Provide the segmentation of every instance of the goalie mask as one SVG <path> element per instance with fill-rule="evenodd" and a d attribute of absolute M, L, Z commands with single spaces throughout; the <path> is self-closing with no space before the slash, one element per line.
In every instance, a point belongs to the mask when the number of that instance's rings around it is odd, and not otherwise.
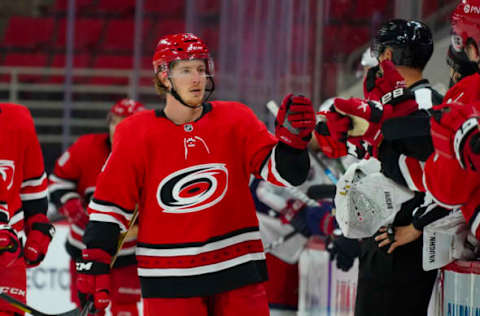
<path fill-rule="evenodd" d="M 413 198 L 414 194 L 409 190 L 397 184 L 380 173 L 380 164 L 377 159 L 372 158 L 351 165 L 337 183 L 337 190 L 335 198 L 336 212 L 336 219 L 344 235 L 349 238 L 365 238 L 370 237 L 378 231 L 380 227 L 387 225 L 393 222 L 395 216 L 400 209 L 403 203 Z"/>

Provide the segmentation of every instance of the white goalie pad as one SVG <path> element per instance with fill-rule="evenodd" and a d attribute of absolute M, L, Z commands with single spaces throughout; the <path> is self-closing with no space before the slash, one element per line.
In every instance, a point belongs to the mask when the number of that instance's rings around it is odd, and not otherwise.
<path fill-rule="evenodd" d="M 466 260 L 471 260 L 475 258 L 479 243 L 470 232 L 463 216 L 460 210 L 454 210 L 449 215 L 438 220 L 424 227 L 423 234 L 423 269 L 427 271 L 443 267 L 457 259 Z"/>
<path fill-rule="evenodd" d="M 380 162 L 374 158 L 370 158 L 351 165 L 337 183 L 337 189 L 335 198 L 336 212 L 336 219 L 344 235 L 349 238 L 364 238 L 372 236 L 381 227 L 392 223 L 396 214 L 401 208 L 402 204 L 413 197 L 414 193 L 404 187 L 397 184 L 380 173 Z"/>

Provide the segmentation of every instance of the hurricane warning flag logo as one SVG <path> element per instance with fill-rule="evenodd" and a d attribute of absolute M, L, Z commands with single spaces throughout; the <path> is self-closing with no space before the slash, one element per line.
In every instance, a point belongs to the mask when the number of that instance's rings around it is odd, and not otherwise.
<path fill-rule="evenodd" d="M 10 160 L 0 160 L 0 178 L 6 185 L 7 190 L 10 190 L 13 184 L 14 175 L 15 171 L 15 166 L 14 161 Z"/>
<path fill-rule="evenodd" d="M 171 174 L 161 181 L 157 190 L 157 200 L 161 208 L 163 208 L 165 213 L 186 213 L 200 211 L 208 208 L 216 204 L 223 199 L 227 191 L 228 185 L 228 171 L 225 164 L 213 163 L 194 166 L 177 171 Z"/>

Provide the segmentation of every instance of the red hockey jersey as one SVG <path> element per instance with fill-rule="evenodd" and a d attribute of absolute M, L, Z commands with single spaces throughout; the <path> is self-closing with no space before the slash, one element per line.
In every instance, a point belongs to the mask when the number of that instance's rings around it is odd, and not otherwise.
<path fill-rule="evenodd" d="M 253 201 L 249 189 L 249 175 L 253 174 L 267 178 L 279 184 L 285 182 L 275 170 L 275 147 L 277 140 L 256 117 L 249 108 L 240 103 L 215 101 L 205 105 L 203 115 L 195 122 L 176 125 L 166 118 L 163 111 L 145 111 L 125 120 L 117 127 L 112 154 L 98 180 L 97 189 L 89 206 L 90 220 L 117 223 L 124 231 L 137 203 L 139 207 L 139 228 L 137 250 L 138 271 L 144 297 L 188 297 L 209 295 L 266 280 L 265 256 L 261 240 Z"/>
<path fill-rule="evenodd" d="M 46 213 L 48 205 L 47 198 L 47 181 L 44 169 L 43 157 L 36 133 L 32 117 L 29 111 L 26 107 L 20 105 L 2 103 L 0 107 L 0 174 L 6 185 L 7 192 L 6 197 L 8 208 L 8 223 L 20 234 L 23 230 L 23 218 L 38 213 Z"/>
<path fill-rule="evenodd" d="M 434 154 L 426 161 L 424 169 L 424 177 L 423 181 L 426 189 L 430 192 L 437 202 L 447 208 L 457 208 L 465 205 L 472 201 L 477 199 L 478 190 L 480 189 L 480 178 L 478 173 L 469 171 L 462 169 L 457 160 L 453 158 L 448 158 Z M 464 78 L 450 89 L 445 96 L 444 101 L 446 103 L 454 102 L 468 104 L 480 100 L 480 75 L 479 73 Z M 477 231 L 480 226 L 480 217 L 478 213 L 473 213 L 470 207 L 461 207 L 462 211 L 466 220 L 470 224 L 473 234 L 477 234 Z"/>
<path fill-rule="evenodd" d="M 56 162 L 53 173 L 49 177 L 50 182 L 49 189 L 51 200 L 57 207 L 60 207 L 71 198 L 80 198 L 87 205 L 91 198 L 95 190 L 97 177 L 111 150 L 109 136 L 106 132 L 101 134 L 89 134 L 81 136 Z M 67 250 L 73 258 L 79 258 L 81 255 L 81 249 L 85 248 L 82 239 L 85 227 L 81 227 L 75 224 L 71 224 L 70 231 L 66 244 Z M 129 255 L 133 255 L 136 241 L 135 239 L 129 239 L 125 243 L 119 255 L 122 256 Z"/>
<path fill-rule="evenodd" d="M 444 98 L 444 103 L 460 103 L 467 104 L 471 102 L 480 100 L 480 76 L 479 72 L 464 78 L 448 90 Z"/>

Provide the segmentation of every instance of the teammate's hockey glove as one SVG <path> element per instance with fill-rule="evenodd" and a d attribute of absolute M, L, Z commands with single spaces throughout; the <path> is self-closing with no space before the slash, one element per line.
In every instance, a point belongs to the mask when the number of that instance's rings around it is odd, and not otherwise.
<path fill-rule="evenodd" d="M 336 111 L 351 118 L 353 123 L 353 127 L 349 132 L 349 136 L 358 137 L 363 141 L 376 148 L 381 142 L 383 138 L 381 131 L 381 125 L 386 118 L 391 116 L 390 107 L 385 108 L 382 104 L 376 101 L 366 100 L 355 98 L 346 99 L 336 98 L 334 104 Z"/>
<path fill-rule="evenodd" d="M 439 105 L 432 111 L 431 128 L 432 140 L 437 154 L 450 158 L 457 159 L 461 167 L 464 169 L 475 171 L 480 171 L 480 113 L 477 109 L 478 104 L 474 105 L 452 104 Z"/>
<path fill-rule="evenodd" d="M 338 158 L 347 155 L 347 149 L 346 145 L 347 133 L 351 126 L 351 122 L 350 118 L 339 114 L 332 108 L 332 110 L 319 112 L 317 114 L 317 118 L 319 118 L 319 122 L 315 125 L 314 135 L 320 149 L 328 158 Z"/>
<path fill-rule="evenodd" d="M 289 94 L 284 99 L 279 109 L 275 123 L 275 133 L 280 141 L 296 149 L 305 149 L 307 146 L 311 138 L 311 134 L 315 126 L 315 115 L 311 101 L 307 98 L 303 96 L 294 96 L 293 94 Z"/>
<path fill-rule="evenodd" d="M 330 260 L 336 260 L 336 267 L 346 272 L 350 270 L 353 265 L 355 258 L 359 257 L 360 253 L 360 245 L 358 239 L 353 239 L 347 238 L 342 235 L 336 236 L 329 240 L 327 246 L 327 250 L 330 254 Z"/>
<path fill-rule="evenodd" d="M 65 216 L 66 216 L 68 221 L 73 224 L 83 229 L 85 228 L 89 220 L 89 216 L 84 207 L 80 198 L 72 198 L 66 202 L 59 208 L 59 212 Z"/>
<path fill-rule="evenodd" d="M 5 268 L 9 267 L 17 260 L 20 255 L 21 250 L 20 243 L 17 236 L 15 232 L 9 225 L 5 224 L 0 224 L 0 267 Z"/>
<path fill-rule="evenodd" d="M 105 310 L 110 303 L 110 263 L 112 259 L 111 255 L 101 249 L 84 249 L 82 252 L 82 259 L 76 262 L 76 271 L 78 275 L 77 280 L 77 287 L 79 297 L 82 307 L 93 301 L 95 310 Z"/>
<path fill-rule="evenodd" d="M 399 88 L 403 88 L 406 86 L 404 78 L 401 75 L 396 69 L 394 65 L 391 61 L 385 60 L 378 66 L 370 68 L 365 78 L 364 83 L 364 95 L 365 99 L 371 100 L 380 101 L 383 96 L 392 91 Z"/>
<path fill-rule="evenodd" d="M 25 222 L 25 230 L 27 237 L 24 252 L 25 261 L 28 267 L 34 267 L 40 264 L 47 252 L 50 243 L 55 233 L 55 229 L 44 214 L 35 214 L 35 215 L 28 217 Z"/>

